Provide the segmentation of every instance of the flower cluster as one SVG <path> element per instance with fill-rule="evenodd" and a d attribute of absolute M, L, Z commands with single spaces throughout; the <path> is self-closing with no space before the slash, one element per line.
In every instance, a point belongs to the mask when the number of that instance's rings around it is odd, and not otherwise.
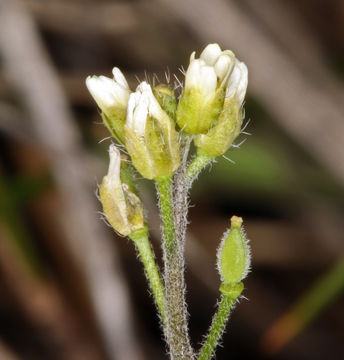
<path fill-rule="evenodd" d="M 209 158 L 214 158 L 222 155 L 226 152 L 240 132 L 243 117 L 242 108 L 247 86 L 247 69 L 244 63 L 239 61 L 232 52 L 228 50 L 222 51 L 218 44 L 210 44 L 204 50 L 197 59 L 194 51 L 190 58 L 190 63 L 185 75 L 185 85 L 178 102 L 175 92 L 168 84 L 160 84 L 152 88 L 147 82 L 141 82 L 133 93 L 130 89 L 128 83 L 120 70 L 114 67 L 112 79 L 104 76 L 91 76 L 86 79 L 86 85 L 101 110 L 103 121 L 117 142 L 123 145 L 130 156 L 132 164 L 144 178 L 157 180 L 171 176 L 180 165 L 180 153 L 179 138 L 181 134 L 192 137 L 198 154 L 204 154 Z M 129 203 L 123 200 L 123 190 L 117 180 L 111 185 L 119 187 L 118 194 L 122 194 L 118 201 L 119 204 Z M 117 152 L 111 148 L 110 156 L 119 158 Z M 107 178 L 114 176 L 115 171 L 109 171 Z M 115 176 L 119 178 L 117 171 Z"/>
<path fill-rule="evenodd" d="M 171 358 L 191 360 L 196 358 L 189 336 L 185 295 L 184 266 L 184 244 L 187 224 L 188 192 L 194 180 L 205 166 L 227 151 L 241 131 L 243 116 L 242 108 L 247 88 L 248 76 L 246 65 L 238 60 L 231 50 L 222 51 L 218 44 L 209 44 L 201 53 L 198 59 L 194 51 L 191 55 L 189 65 L 185 73 L 184 88 L 176 93 L 180 86 L 174 88 L 169 84 L 151 85 L 143 80 L 133 92 L 119 68 L 113 68 L 113 78 L 102 76 L 89 76 L 85 83 L 100 109 L 103 121 L 117 143 L 111 144 L 109 150 L 110 160 L 109 169 L 99 188 L 99 196 L 107 221 L 118 234 L 129 237 L 133 242 L 144 267 L 146 275 L 160 315 Z M 197 356 L 198 360 L 208 360 L 212 358 L 216 346 L 223 332 L 231 310 L 244 289 L 243 281 L 250 267 L 250 249 L 244 233 L 241 217 L 232 216 L 230 229 L 224 234 L 217 253 L 217 265 L 221 279 L 219 305 L 208 334 Z M 165 276 L 161 277 L 149 239 L 149 233 L 144 214 L 144 207 L 136 188 L 135 175 L 136 171 L 144 178 L 155 181 L 158 196 L 162 227 L 162 245 Z M 191 141 L 196 150 L 188 161 Z"/>

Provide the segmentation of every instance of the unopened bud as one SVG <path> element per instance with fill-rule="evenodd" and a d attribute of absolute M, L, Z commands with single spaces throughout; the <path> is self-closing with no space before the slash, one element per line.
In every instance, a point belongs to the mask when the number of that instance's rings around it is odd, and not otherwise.
<path fill-rule="evenodd" d="M 137 88 L 136 92 L 132 93 L 129 98 L 125 128 L 126 143 L 126 148 L 131 157 L 133 165 L 140 173 L 144 178 L 153 179 L 169 176 L 177 169 L 180 163 L 179 146 L 178 138 L 173 121 L 161 107 L 152 92 L 150 85 L 143 81 Z"/>
<path fill-rule="evenodd" d="M 121 180 L 121 158 L 119 150 L 113 145 L 111 145 L 109 151 L 110 157 L 110 161 L 108 173 L 104 178 L 99 188 L 100 201 L 101 201 L 106 219 L 108 221 L 115 231 L 124 236 L 129 236 L 132 232 L 145 227 L 144 220 L 143 208 L 141 200 L 133 191 L 131 184 L 126 183 Z M 126 179 L 124 175 L 122 179 Z"/>
<path fill-rule="evenodd" d="M 225 291 L 237 291 L 237 289 L 232 286 L 241 282 L 247 275 L 250 265 L 250 251 L 249 246 L 242 228 L 242 218 L 235 216 L 231 217 L 231 228 L 224 235 L 218 250 L 218 268 L 223 285 L 222 286 Z"/>

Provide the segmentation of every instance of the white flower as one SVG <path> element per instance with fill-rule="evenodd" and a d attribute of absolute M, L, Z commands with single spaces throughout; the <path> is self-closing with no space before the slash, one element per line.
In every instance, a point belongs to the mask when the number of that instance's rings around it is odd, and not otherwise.
<path fill-rule="evenodd" d="M 137 88 L 135 92 L 130 95 L 128 103 L 125 127 L 126 146 L 127 150 L 131 157 L 133 165 L 145 178 L 154 179 L 164 176 L 170 175 L 179 165 L 179 145 L 176 131 L 173 122 L 166 112 L 162 109 L 159 103 L 153 94 L 151 86 L 143 81 Z"/>
<path fill-rule="evenodd" d="M 105 76 L 91 76 L 87 77 L 86 82 L 87 87 L 100 109 L 105 112 L 106 115 L 111 114 L 112 110 L 118 108 L 125 109 L 127 105 L 130 93 L 130 90 L 127 82 L 124 76 L 119 69 L 115 67 L 112 72 L 114 77 L 115 78 L 111 79 Z"/>
<path fill-rule="evenodd" d="M 243 102 L 246 94 L 248 82 L 248 70 L 246 66 L 243 62 L 236 60 L 235 65 L 230 77 L 228 86 L 226 90 L 226 99 L 235 97 L 241 106 Z"/>
<path fill-rule="evenodd" d="M 222 109 L 227 86 L 236 61 L 233 52 L 229 50 L 222 51 L 218 44 L 209 44 L 202 52 L 199 59 L 195 59 L 195 52 L 191 53 L 190 63 L 185 76 L 185 87 L 180 101 L 178 106 L 176 120 L 178 125 L 185 132 L 191 134 L 204 134 L 215 124 Z"/>

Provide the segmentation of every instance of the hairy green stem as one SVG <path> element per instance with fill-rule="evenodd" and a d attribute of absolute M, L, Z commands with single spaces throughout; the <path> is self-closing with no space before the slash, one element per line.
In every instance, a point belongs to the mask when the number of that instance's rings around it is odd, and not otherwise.
<path fill-rule="evenodd" d="M 164 272 L 167 306 L 167 329 L 165 329 L 166 339 L 169 346 L 170 353 L 173 360 L 189 360 L 193 359 L 193 352 L 189 339 L 187 321 L 187 315 L 185 301 L 184 268 L 184 260 L 182 250 L 177 242 L 175 234 L 173 210 L 172 195 L 172 178 L 169 177 L 161 179 L 156 179 L 157 189 L 159 196 L 160 208 L 163 226 L 164 238 L 163 247 L 165 268 Z"/>
<path fill-rule="evenodd" d="M 167 317 L 166 310 L 165 291 L 159 271 L 155 261 L 154 255 L 149 241 L 147 228 L 133 231 L 129 237 L 133 240 L 139 253 L 139 256 L 144 266 L 145 272 L 157 306 L 164 326 L 166 325 Z"/>
<path fill-rule="evenodd" d="M 217 311 L 213 319 L 212 324 L 207 337 L 198 355 L 197 360 L 207 360 L 211 359 L 214 353 L 216 347 L 223 333 L 230 314 L 230 312 L 236 300 L 226 294 L 222 294 L 221 299 L 219 303 Z"/>
<path fill-rule="evenodd" d="M 198 152 L 196 156 L 192 161 L 188 167 L 186 171 L 186 178 L 187 182 L 191 185 L 193 181 L 197 176 L 202 169 L 211 161 L 213 160 L 213 158 L 206 154 L 199 152 Z"/>

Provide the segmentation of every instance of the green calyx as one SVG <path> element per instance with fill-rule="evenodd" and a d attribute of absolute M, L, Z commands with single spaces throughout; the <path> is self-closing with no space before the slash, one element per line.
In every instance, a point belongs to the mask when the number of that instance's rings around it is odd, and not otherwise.
<path fill-rule="evenodd" d="M 215 124 L 222 110 L 224 101 L 225 91 L 223 87 L 219 87 L 210 99 L 203 94 L 201 90 L 193 87 L 194 88 L 185 89 L 183 93 L 177 108 L 176 121 L 179 127 L 185 132 L 189 134 L 204 134 Z"/>
<path fill-rule="evenodd" d="M 148 228 L 147 226 L 143 226 L 145 227 L 132 231 L 129 235 L 129 238 L 133 240 L 135 242 L 140 240 L 148 235 Z"/>
<path fill-rule="evenodd" d="M 229 231 L 225 233 L 218 251 L 218 267 L 223 284 L 231 286 L 238 283 L 246 277 L 250 264 L 250 251 L 242 227 L 242 218 L 235 216 L 231 217 L 231 227 Z"/>
<path fill-rule="evenodd" d="M 169 176 L 178 168 L 180 163 L 179 146 L 178 138 L 172 121 L 166 114 L 166 119 L 159 119 L 159 121 L 151 117 L 147 118 L 144 137 L 139 137 L 132 131 L 125 127 L 126 141 L 126 148 L 131 156 L 132 162 L 135 167 L 140 173 L 144 177 L 148 179 L 152 179 Z"/>
<path fill-rule="evenodd" d="M 241 294 L 244 288 L 244 286 L 242 282 L 238 282 L 240 283 L 231 284 L 227 284 L 223 283 L 220 285 L 220 291 L 222 294 L 227 296 L 234 300 L 238 298 Z"/>
<path fill-rule="evenodd" d="M 241 107 L 236 100 L 231 100 L 229 101 L 225 101 L 225 105 L 216 123 L 206 134 L 202 134 L 195 137 L 194 143 L 198 150 L 214 158 L 223 155 L 229 148 L 233 142 L 240 133 L 243 119 Z"/>
<path fill-rule="evenodd" d="M 121 108 L 116 108 L 106 114 L 103 111 L 101 115 L 104 125 L 107 127 L 111 134 L 119 143 L 123 144 L 125 143 L 124 126 L 126 118 L 126 110 Z"/>
<path fill-rule="evenodd" d="M 171 87 L 165 84 L 159 84 L 153 88 L 153 93 L 160 105 L 163 110 L 168 114 L 171 119 L 175 120 L 176 116 L 177 106 L 177 99 L 173 90 Z"/>

